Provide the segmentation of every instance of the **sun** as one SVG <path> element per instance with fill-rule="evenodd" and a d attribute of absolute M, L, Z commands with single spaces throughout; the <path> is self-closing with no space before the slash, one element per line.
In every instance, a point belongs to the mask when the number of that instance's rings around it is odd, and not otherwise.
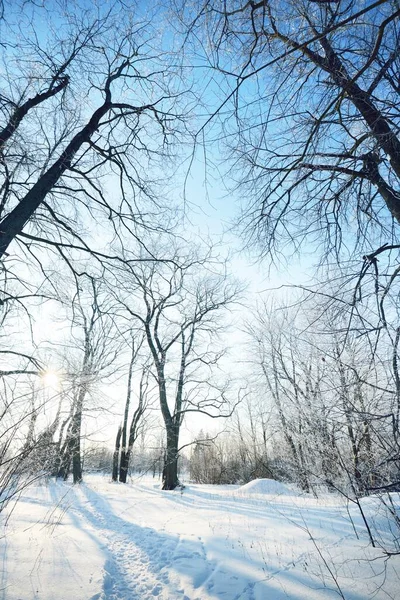
<path fill-rule="evenodd" d="M 60 383 L 60 378 L 56 371 L 50 370 L 46 370 L 42 375 L 42 379 L 43 385 L 46 387 L 53 388 L 58 388 Z"/>

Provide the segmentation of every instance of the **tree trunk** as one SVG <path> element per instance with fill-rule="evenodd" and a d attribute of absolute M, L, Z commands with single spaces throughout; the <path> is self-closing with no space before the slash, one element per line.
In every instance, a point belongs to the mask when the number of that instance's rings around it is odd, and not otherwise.
<path fill-rule="evenodd" d="M 114 454 L 113 452 L 113 461 L 112 480 L 116 482 L 118 479 L 119 460 L 120 452 L 120 443 L 122 432 L 122 428 L 123 427 L 119 426 L 116 438 Z"/>
<path fill-rule="evenodd" d="M 68 426 L 65 440 L 60 449 L 59 461 L 59 465 L 57 473 L 57 477 L 67 481 L 70 470 L 72 451 L 72 420 Z M 67 420 L 62 424 L 65 425 Z M 61 443 L 61 436 L 60 441 Z"/>
<path fill-rule="evenodd" d="M 179 434 L 175 426 L 167 428 L 167 446 L 164 461 L 162 490 L 174 490 L 179 485 L 178 472 L 178 444 Z"/>
<path fill-rule="evenodd" d="M 74 412 L 71 423 L 71 434 L 69 446 L 71 450 L 72 464 L 73 480 L 74 484 L 82 482 L 82 472 L 81 449 L 81 433 L 82 415 L 83 403 L 86 392 L 85 386 L 80 386 L 77 398 Z"/>
<path fill-rule="evenodd" d="M 58 472 L 57 477 L 62 478 L 65 482 L 68 478 L 70 470 L 71 458 L 71 452 L 70 441 L 65 446 L 60 459 L 60 464 Z"/>
<path fill-rule="evenodd" d="M 131 449 L 129 448 L 126 450 L 123 448 L 121 452 L 120 468 L 119 473 L 119 481 L 123 483 L 126 483 L 127 479 Z"/>
<path fill-rule="evenodd" d="M 82 415 L 81 410 L 78 410 L 74 416 L 73 420 L 72 435 L 72 466 L 73 480 L 74 484 L 82 482 L 82 475 L 81 452 L 81 421 Z"/>
<path fill-rule="evenodd" d="M 73 458 L 72 460 L 73 464 L 73 480 L 74 484 L 77 483 L 81 483 L 82 479 L 82 467 L 80 449 L 80 436 L 75 440 Z"/>

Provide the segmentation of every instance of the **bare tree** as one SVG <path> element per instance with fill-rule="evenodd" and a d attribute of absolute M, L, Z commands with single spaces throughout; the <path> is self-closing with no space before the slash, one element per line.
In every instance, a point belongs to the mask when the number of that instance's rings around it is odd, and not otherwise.
<path fill-rule="evenodd" d="M 240 450 L 237 443 L 238 440 L 229 435 L 222 434 L 212 436 L 201 431 L 194 441 L 190 459 L 190 475 L 192 480 L 197 483 L 204 483 L 217 485 L 237 483 L 241 478 L 241 469 Z"/>
<path fill-rule="evenodd" d="M 64 426 L 65 436 L 61 450 L 59 476 L 67 479 L 72 461 L 73 483 L 79 483 L 82 479 L 81 430 L 86 398 L 91 389 L 114 372 L 116 360 L 122 345 L 116 340 L 117 336 L 114 327 L 114 312 L 109 300 L 104 297 L 100 282 L 92 277 L 86 275 L 83 280 L 76 280 L 76 292 L 72 305 L 72 315 L 71 322 L 74 344 L 79 350 L 80 357 L 74 353 L 64 356 L 65 383 L 72 397 L 70 414 Z"/>
<path fill-rule="evenodd" d="M 123 423 L 118 429 L 114 453 L 112 479 L 126 484 L 128 473 L 130 458 L 132 453 L 133 445 L 141 434 L 143 427 L 146 427 L 145 418 L 145 414 L 148 410 L 150 401 L 149 376 L 149 366 L 146 361 L 143 363 L 140 353 L 144 340 L 144 334 L 136 330 L 132 330 L 130 343 L 131 347 L 131 355 L 128 369 L 126 398 L 124 410 Z M 128 428 L 128 420 L 131 406 L 131 402 L 134 391 L 134 373 L 141 372 L 137 393 L 137 403 Z"/>
<path fill-rule="evenodd" d="M 56 452 L 56 448 L 53 438 L 57 428 L 59 414 L 57 410 L 58 398 L 58 393 L 47 389 L 41 376 L 44 373 L 40 370 L 33 375 L 28 373 L 24 375 L 22 370 L 16 374 L 6 373 L 0 376 L 1 393 L 0 398 L 0 513 L 11 500 L 17 500 L 25 488 L 34 481 L 43 477 L 47 477 L 52 473 Z"/>
<path fill-rule="evenodd" d="M 198 412 L 215 417 L 230 413 L 224 387 L 215 386 L 210 376 L 224 354 L 223 350 L 217 350 L 216 340 L 222 327 L 221 314 L 237 300 L 239 292 L 237 284 L 230 282 L 223 272 L 219 273 L 217 266 L 212 263 L 211 257 L 201 259 L 192 257 L 183 260 L 177 255 L 169 263 L 145 265 L 135 271 L 131 282 L 133 298 L 121 297 L 121 301 L 131 318 L 139 322 L 145 333 L 146 341 L 151 354 L 161 411 L 166 431 L 167 442 L 163 476 L 163 489 L 173 490 L 178 484 L 179 435 L 184 416 L 191 412 Z M 129 291 L 128 283 L 123 286 Z M 217 270 L 215 274 L 211 271 L 207 269 Z"/>
<path fill-rule="evenodd" d="M 317 490 L 321 482 L 355 496 L 364 495 L 379 487 L 395 485 L 398 480 L 398 434 L 396 430 L 396 394 L 392 384 L 393 377 L 387 361 L 388 339 L 381 338 L 373 352 L 365 343 L 365 335 L 359 336 L 357 331 L 349 332 L 345 326 L 340 333 L 338 320 L 332 321 L 329 315 L 325 315 L 325 320 L 317 313 L 313 315 L 312 307 L 301 302 L 295 314 L 281 306 L 277 309 L 267 311 L 265 305 L 249 326 L 251 359 L 257 366 L 257 391 L 262 394 L 267 405 L 272 402 L 279 427 L 269 425 L 270 441 L 283 439 L 288 450 L 290 471 L 303 488 Z M 346 324 L 346 317 L 342 317 L 342 323 Z"/>
<path fill-rule="evenodd" d="M 0 258 L 19 253 L 16 245 L 9 247 L 14 240 L 28 257 L 43 246 L 65 257 L 72 251 L 89 252 L 101 260 L 110 256 L 101 244 L 93 243 L 83 231 L 89 223 L 93 235 L 100 222 L 108 226 L 107 240 L 116 242 L 122 234 L 137 239 L 137 227 L 157 228 L 156 212 L 161 208 L 151 190 L 161 172 L 157 168 L 158 160 L 167 154 L 182 121 L 177 105 L 182 89 L 175 62 L 173 85 L 169 76 L 168 54 L 154 46 L 156 19 L 146 20 L 142 12 L 118 2 L 111 7 L 107 2 L 68 11 L 57 1 L 50 4 L 22 3 L 14 8 L 19 17 L 0 20 L 0 37 L 8 42 L 0 45 L 0 59 L 3 74 L 0 92 L 0 227 Z M 150 162 L 154 163 L 152 176 L 148 175 Z M 46 36 L 39 34 L 47 25 Z M 167 226 L 165 212 L 162 223 Z M 149 202 L 144 211 L 145 198 Z"/>
<path fill-rule="evenodd" d="M 233 0 L 222 4 L 210 1 L 191 4 L 181 2 L 181 13 L 188 40 L 207 37 L 206 54 L 214 77 L 219 77 L 221 103 L 210 106 L 209 116 L 197 139 L 203 139 L 209 123 L 213 121 L 212 140 L 216 139 L 216 122 L 221 124 L 219 137 L 230 146 L 234 166 L 230 172 L 233 182 L 246 188 L 244 223 L 251 240 L 258 239 L 264 253 L 292 246 L 299 249 L 305 240 L 320 247 L 325 239 L 325 250 L 337 253 L 344 247 L 349 251 L 356 243 L 370 249 L 378 239 L 389 242 L 395 237 L 400 216 L 399 181 L 400 177 L 399 102 L 399 25 L 400 11 L 396 3 L 380 0 L 366 4 L 355 0 L 347 2 L 326 1 L 286 2 L 273 1 L 243 2 Z"/>

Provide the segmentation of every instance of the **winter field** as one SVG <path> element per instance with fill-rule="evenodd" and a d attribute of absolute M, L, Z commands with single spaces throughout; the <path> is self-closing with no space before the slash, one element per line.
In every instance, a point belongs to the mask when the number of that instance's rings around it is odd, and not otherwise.
<path fill-rule="evenodd" d="M 3 513 L 4 526 L 0 549 L 2 565 L 1 598 L 5 600 L 146 600 L 154 598 L 173 600 L 284 600 L 310 600 L 322 598 L 343 598 L 347 600 L 396 599 L 400 597 L 400 556 L 383 557 L 381 550 L 371 548 L 359 513 L 341 498 L 330 495 L 318 500 L 300 495 L 281 484 L 267 480 L 258 480 L 244 486 L 189 485 L 183 491 L 163 492 L 152 479 L 137 479 L 127 485 L 111 483 L 108 477 L 93 475 L 80 485 L 52 481 L 28 488 L 16 504 Z M 382 542 L 389 543 L 388 520 L 377 508 L 376 498 L 364 501 L 364 508 Z"/>

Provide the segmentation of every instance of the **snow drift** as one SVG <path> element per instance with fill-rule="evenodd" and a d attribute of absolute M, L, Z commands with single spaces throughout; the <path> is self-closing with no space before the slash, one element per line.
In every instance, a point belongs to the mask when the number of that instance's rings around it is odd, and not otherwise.
<path fill-rule="evenodd" d="M 236 494 L 245 495 L 261 494 L 264 495 L 297 495 L 296 493 L 283 483 L 272 479 L 260 478 L 261 479 L 256 479 L 242 486 L 235 492 Z"/>

